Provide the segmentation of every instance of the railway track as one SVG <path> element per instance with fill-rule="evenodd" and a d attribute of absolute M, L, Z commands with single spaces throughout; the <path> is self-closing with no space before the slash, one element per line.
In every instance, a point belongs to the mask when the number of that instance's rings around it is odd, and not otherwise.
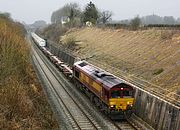
<path fill-rule="evenodd" d="M 34 46 L 36 49 L 39 56 L 35 55 L 34 56 L 46 78 L 50 85 L 51 91 L 55 93 L 56 93 L 57 96 L 59 100 L 65 114 L 72 127 L 72 129 L 87 129 L 89 130 L 94 129 L 92 130 L 99 129 L 104 129 L 131 130 L 135 130 L 138 128 L 136 127 L 126 120 L 121 121 L 117 122 L 118 121 L 115 122 L 111 120 L 103 115 L 103 119 L 101 119 L 101 121 L 98 119 L 94 119 L 96 118 L 91 115 L 93 115 L 92 113 L 90 114 L 85 110 L 84 109 L 81 103 L 78 103 L 74 97 L 72 97 L 72 95 L 67 89 L 67 83 L 62 83 L 62 80 L 59 79 L 57 73 L 54 73 L 52 69 L 49 64 L 53 65 L 50 63 L 48 63 L 49 61 L 45 61 L 45 57 L 47 59 L 40 51 L 36 46 Z M 52 75 L 49 77 L 44 70 L 43 66 L 42 68 L 42 63 L 39 62 L 41 58 L 43 62 L 44 59 L 44 65 Z M 58 89 L 53 86 L 54 85 L 52 82 L 52 78 L 56 79 L 59 85 L 60 90 L 56 90 Z"/>
<path fill-rule="evenodd" d="M 47 75 L 47 71 L 46 73 L 43 67 L 42 68 L 42 63 L 39 62 L 41 58 L 36 55 L 34 55 L 34 57 L 39 65 L 42 71 L 46 77 L 47 81 L 49 84 L 52 92 L 53 92 L 57 95 L 61 105 L 62 105 L 63 110 L 72 126 L 73 129 L 78 129 L 82 130 L 84 129 L 91 130 L 101 129 L 101 128 L 97 122 L 94 119 L 91 115 L 81 108 L 81 106 L 77 103 L 66 89 L 64 88 L 65 86 L 59 82 L 55 75 L 51 71 L 48 66 L 44 64 L 46 67 L 50 73 L 52 73 L 51 77 Z M 56 84 L 62 89 L 57 90 L 54 86 L 53 78 L 56 79 L 59 84 Z"/>
<path fill-rule="evenodd" d="M 116 127 L 117 127 L 121 130 L 137 130 L 137 128 L 131 124 L 126 120 L 119 122 L 115 122 Z"/>

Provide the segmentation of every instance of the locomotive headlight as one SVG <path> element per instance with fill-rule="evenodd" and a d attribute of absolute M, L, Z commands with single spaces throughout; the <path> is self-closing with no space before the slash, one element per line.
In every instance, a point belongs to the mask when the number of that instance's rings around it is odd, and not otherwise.
<path fill-rule="evenodd" d="M 131 104 L 133 103 L 128 101 L 127 104 L 129 105 L 133 105 Z"/>
<path fill-rule="evenodd" d="M 112 108 L 115 106 L 113 105 L 109 106 Z"/>

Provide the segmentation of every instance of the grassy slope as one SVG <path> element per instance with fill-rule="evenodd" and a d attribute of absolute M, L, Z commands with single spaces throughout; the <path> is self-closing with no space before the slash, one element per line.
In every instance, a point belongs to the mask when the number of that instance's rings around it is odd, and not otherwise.
<path fill-rule="evenodd" d="M 75 37 L 78 45 L 76 49 L 75 53 L 84 57 L 88 57 L 93 56 L 93 58 L 99 61 L 104 64 L 108 63 L 112 66 L 116 67 L 119 69 L 129 73 L 147 80 L 158 85 L 162 86 L 162 88 L 166 88 L 171 91 L 177 91 L 177 89 L 180 89 L 180 74 L 179 76 L 180 68 L 180 33 L 177 31 L 171 31 L 151 30 L 139 31 L 117 30 L 106 29 L 90 28 L 84 28 L 82 29 L 77 29 L 69 31 L 62 39 L 65 39 L 70 36 Z"/>
<path fill-rule="evenodd" d="M 29 50 L 26 41 L 25 42 L 22 26 L 5 17 L 0 16 L 0 129 L 12 129 L 16 130 L 23 129 L 54 129 L 58 128 L 57 122 L 55 120 L 52 112 L 43 92 L 43 91 L 37 81 L 36 76 L 30 64 L 29 54 Z"/>

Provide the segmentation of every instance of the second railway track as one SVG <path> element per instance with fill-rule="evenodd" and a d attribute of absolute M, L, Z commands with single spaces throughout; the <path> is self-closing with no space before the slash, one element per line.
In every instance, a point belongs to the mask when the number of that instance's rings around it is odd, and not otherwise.
<path fill-rule="evenodd" d="M 47 80 L 50 85 L 52 91 L 57 94 L 59 101 L 60 99 L 60 103 L 62 106 L 63 110 L 72 126 L 73 129 L 85 129 L 90 130 L 101 129 L 101 128 L 98 123 L 94 120 L 92 116 L 84 110 L 82 109 L 84 108 L 79 105 L 81 104 L 78 104 L 64 87 L 65 87 L 64 85 L 59 82 L 57 78 L 50 69 L 46 70 L 47 71 L 51 71 L 49 72 L 53 75 L 48 76 L 47 73 L 46 71 L 45 73 L 43 66 L 42 68 L 42 63 L 39 62 L 41 58 L 36 55 L 34 55 L 34 57 L 41 68 L 42 71 L 46 77 Z M 51 81 L 53 81 L 53 78 L 57 80 L 57 81 L 56 83 Z M 44 64 L 44 67 L 45 65 L 48 69 L 48 66 Z M 54 87 L 55 85 L 53 84 L 56 84 L 56 87 Z M 56 88 L 58 87 L 59 89 Z M 58 83 L 60 84 L 57 84 Z"/>

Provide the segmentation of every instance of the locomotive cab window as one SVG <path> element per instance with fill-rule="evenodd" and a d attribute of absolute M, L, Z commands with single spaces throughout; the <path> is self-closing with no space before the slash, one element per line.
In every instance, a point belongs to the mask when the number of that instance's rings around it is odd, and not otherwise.
<path fill-rule="evenodd" d="M 79 78 L 79 73 L 76 69 L 75 72 L 75 77 Z"/>
<path fill-rule="evenodd" d="M 132 97 L 133 93 L 132 94 L 132 90 L 124 90 L 123 93 L 123 97 Z"/>
<path fill-rule="evenodd" d="M 113 90 L 111 93 L 111 97 L 114 98 L 120 98 L 121 93 L 120 92 L 119 90 Z"/>

